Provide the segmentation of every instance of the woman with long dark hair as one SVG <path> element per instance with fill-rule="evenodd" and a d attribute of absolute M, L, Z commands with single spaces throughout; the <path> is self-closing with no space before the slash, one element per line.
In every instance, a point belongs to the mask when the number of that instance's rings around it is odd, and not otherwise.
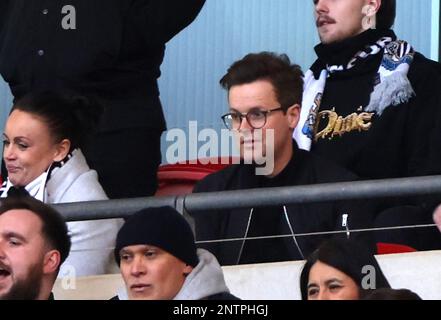
<path fill-rule="evenodd" d="M 391 288 L 369 246 L 365 246 L 361 243 L 346 239 L 336 239 L 327 240 L 315 251 L 309 256 L 302 270 L 300 280 L 300 284 L 302 300 L 357 300 L 361 298 L 362 292 L 372 289 L 383 288 Z"/>

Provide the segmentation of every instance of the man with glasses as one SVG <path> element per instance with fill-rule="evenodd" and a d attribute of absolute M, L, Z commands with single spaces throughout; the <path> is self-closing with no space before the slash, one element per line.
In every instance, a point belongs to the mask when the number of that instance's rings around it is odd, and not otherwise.
<path fill-rule="evenodd" d="M 336 166 L 323 161 L 300 149 L 291 137 L 299 119 L 303 85 L 301 67 L 292 64 L 287 56 L 265 52 L 256 54 L 250 54 L 233 64 L 220 82 L 221 86 L 228 91 L 230 111 L 221 117 L 228 129 L 232 130 L 240 150 L 241 164 L 232 165 L 207 177 L 198 183 L 193 192 L 211 192 L 257 188 L 267 188 L 355 180 L 354 175 Z M 295 234 L 301 233 L 324 232 L 369 226 L 371 216 L 361 209 L 355 209 L 351 203 L 339 204 L 333 203 L 293 205 L 281 204 L 265 208 L 251 208 L 220 211 L 194 212 L 196 227 L 196 238 L 200 246 L 212 251 L 223 265 L 282 261 L 300 259 L 312 252 L 328 234 L 300 237 Z M 256 170 L 264 166 L 272 169 L 262 175 Z M 218 239 L 236 239 L 236 241 L 210 242 Z M 268 236 L 280 236 L 276 238 L 261 238 Z"/>

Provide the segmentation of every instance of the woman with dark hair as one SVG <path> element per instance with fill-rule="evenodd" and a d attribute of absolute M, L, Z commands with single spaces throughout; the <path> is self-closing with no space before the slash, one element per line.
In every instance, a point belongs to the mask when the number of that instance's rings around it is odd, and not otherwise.
<path fill-rule="evenodd" d="M 315 251 L 309 256 L 302 270 L 300 280 L 300 285 L 302 300 L 357 300 L 361 298 L 362 292 L 372 289 L 383 288 L 391 288 L 370 248 L 352 240 L 342 239 L 332 239 L 325 242 Z"/>
<path fill-rule="evenodd" d="M 9 175 L 0 190 L 0 197 L 19 195 L 29 195 L 46 203 L 65 203 L 108 199 L 98 180 L 97 173 L 90 169 L 80 149 L 97 125 L 102 108 L 96 103 L 83 97 L 63 95 L 49 91 L 27 95 L 15 103 L 6 122 L 3 137 L 3 158 Z M 114 219 L 102 221 L 90 221 L 68 222 L 72 243 L 71 253 L 63 266 L 74 267 L 75 275 L 86 275 L 106 273 L 112 262 L 111 249 L 120 225 L 119 220 Z"/>

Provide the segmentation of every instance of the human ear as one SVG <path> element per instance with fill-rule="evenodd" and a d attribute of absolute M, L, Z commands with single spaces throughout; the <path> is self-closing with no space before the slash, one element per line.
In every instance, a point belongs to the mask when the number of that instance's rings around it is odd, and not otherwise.
<path fill-rule="evenodd" d="M 44 257 L 43 272 L 45 274 L 51 274 L 55 273 L 58 269 L 60 264 L 61 259 L 60 252 L 57 250 L 51 250 L 46 253 Z"/>
<path fill-rule="evenodd" d="M 62 161 L 68 154 L 71 146 L 71 144 L 70 140 L 66 139 L 63 139 L 61 142 L 57 143 L 55 153 L 53 160 L 56 162 Z"/>
<path fill-rule="evenodd" d="M 372 16 L 376 14 L 379 10 L 381 6 L 382 2 L 382 0 L 369 0 L 368 3 L 368 4 L 371 8 L 370 9 L 370 13 Z"/>
<path fill-rule="evenodd" d="M 187 264 L 186 264 L 183 270 L 183 274 L 185 277 L 189 275 L 193 270 L 193 267 Z"/>
<path fill-rule="evenodd" d="M 375 29 L 376 25 L 376 15 L 379 10 L 381 6 L 381 0 L 368 0 L 366 4 L 362 9 L 362 12 L 364 16 L 362 22 L 362 26 L 364 30 L 373 29 Z"/>
<path fill-rule="evenodd" d="M 290 129 L 295 129 L 299 121 L 300 115 L 300 105 L 298 104 L 294 104 L 294 105 L 288 108 L 286 112 L 288 124 Z"/>

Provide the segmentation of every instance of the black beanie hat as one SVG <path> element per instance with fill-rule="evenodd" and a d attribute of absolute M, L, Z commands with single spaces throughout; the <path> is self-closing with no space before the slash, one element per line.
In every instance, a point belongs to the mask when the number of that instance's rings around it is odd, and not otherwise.
<path fill-rule="evenodd" d="M 114 253 L 116 261 L 120 266 L 120 250 L 126 246 L 137 245 L 150 245 L 158 247 L 169 253 L 194 268 L 198 263 L 194 236 L 189 224 L 181 214 L 171 207 L 160 207 L 158 208 L 152 208 L 144 209 L 136 213 L 127 220 L 118 233 Z"/>

